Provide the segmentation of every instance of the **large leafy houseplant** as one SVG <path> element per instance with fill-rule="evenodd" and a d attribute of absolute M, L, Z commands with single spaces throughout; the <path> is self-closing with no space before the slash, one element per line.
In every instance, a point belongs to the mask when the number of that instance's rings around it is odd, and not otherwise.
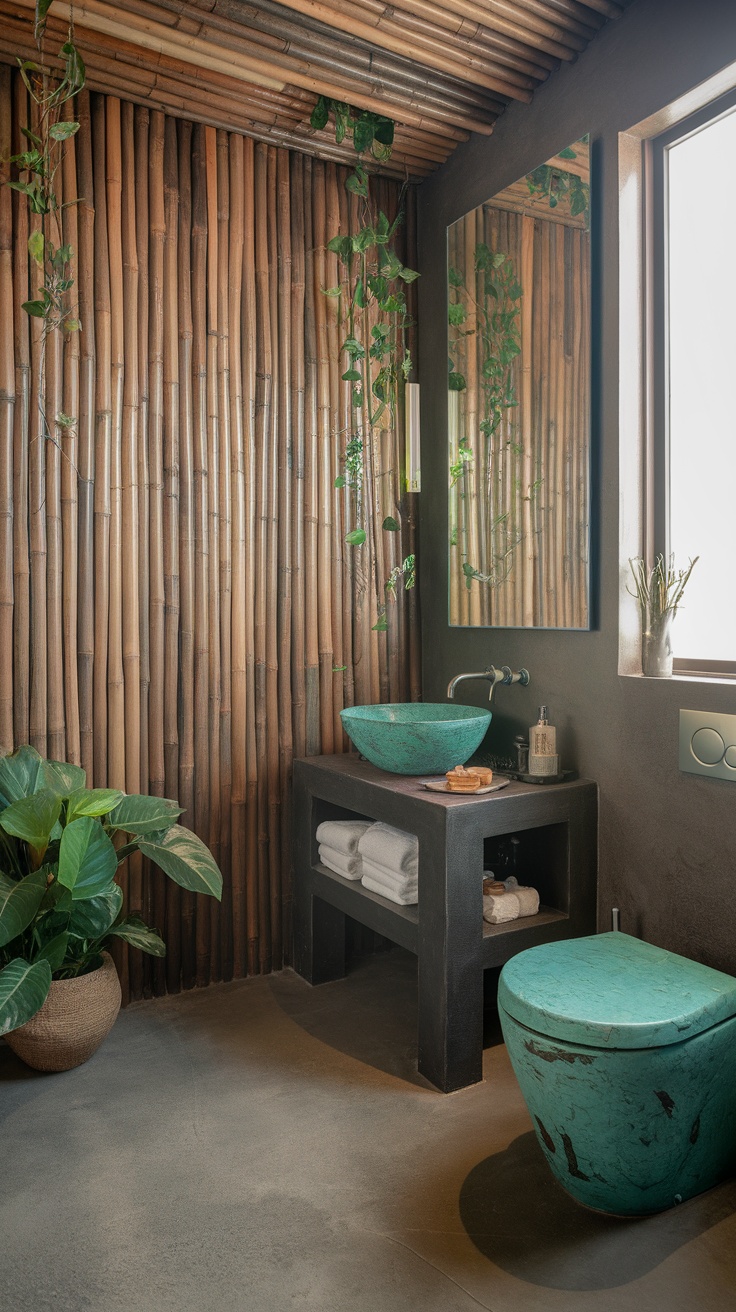
<path fill-rule="evenodd" d="M 126 794 L 110 788 L 87 789 L 85 771 L 76 765 L 43 759 L 32 747 L 24 746 L 0 760 L 0 1035 L 14 1030 L 34 1016 L 46 1000 L 52 982 L 86 974 L 101 967 L 103 950 L 117 938 L 156 956 L 164 956 L 166 948 L 158 933 L 146 925 L 138 912 L 124 913 L 122 888 L 114 881 L 118 868 L 133 851 L 140 851 L 186 890 L 222 898 L 222 876 L 209 851 L 195 834 L 175 822 L 182 811 L 176 802 L 164 798 Z"/>

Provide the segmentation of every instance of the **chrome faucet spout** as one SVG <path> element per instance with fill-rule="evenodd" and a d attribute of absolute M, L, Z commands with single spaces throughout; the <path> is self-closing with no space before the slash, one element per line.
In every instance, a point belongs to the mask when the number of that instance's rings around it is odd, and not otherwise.
<path fill-rule="evenodd" d="M 447 694 L 448 699 L 453 700 L 457 686 L 462 682 L 470 680 L 485 680 L 490 682 L 489 703 L 492 699 L 495 687 L 504 680 L 504 674 L 502 670 L 498 670 L 493 666 L 489 666 L 485 671 L 465 673 L 461 673 L 453 678 L 448 685 Z"/>
<path fill-rule="evenodd" d="M 454 700 L 456 687 L 461 683 L 470 680 L 484 680 L 490 682 L 489 703 L 492 702 L 495 689 L 499 684 L 510 685 L 518 683 L 525 687 L 530 681 L 528 670 L 522 669 L 515 673 L 507 665 L 497 670 L 492 664 L 485 671 L 462 673 L 457 675 L 448 683 L 447 696 L 448 700 Z"/>

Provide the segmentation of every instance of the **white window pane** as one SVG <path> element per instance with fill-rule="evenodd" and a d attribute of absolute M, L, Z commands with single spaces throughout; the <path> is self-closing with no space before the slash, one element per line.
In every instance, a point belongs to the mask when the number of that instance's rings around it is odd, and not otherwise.
<path fill-rule="evenodd" d="M 676 657 L 736 661 L 736 597 L 734 553 L 734 496 L 736 492 L 736 195 L 736 112 L 731 113 L 669 149 L 669 312 L 670 417 L 670 542 L 678 567 L 699 556 L 674 626 L 674 648 Z"/>

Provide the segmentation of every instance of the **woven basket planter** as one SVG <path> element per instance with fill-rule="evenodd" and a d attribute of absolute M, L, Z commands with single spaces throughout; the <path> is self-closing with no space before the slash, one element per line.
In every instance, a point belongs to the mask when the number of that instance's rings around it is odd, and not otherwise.
<path fill-rule="evenodd" d="M 46 1001 L 40 1010 L 24 1025 L 5 1035 L 6 1043 L 24 1062 L 36 1070 L 57 1072 L 71 1069 L 86 1061 L 95 1051 L 112 1028 L 121 1006 L 121 988 L 115 964 L 108 953 L 103 953 L 103 965 L 93 972 L 67 980 L 53 981 Z"/>

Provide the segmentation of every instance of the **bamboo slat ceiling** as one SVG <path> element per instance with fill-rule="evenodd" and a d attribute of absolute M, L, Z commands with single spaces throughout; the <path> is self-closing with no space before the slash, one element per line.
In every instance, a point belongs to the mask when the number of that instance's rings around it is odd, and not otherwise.
<path fill-rule="evenodd" d="M 496 118 L 511 100 L 530 101 L 533 91 L 561 62 L 574 60 L 607 21 L 618 16 L 626 4 L 605 0 L 391 0 L 286 0 L 125 0 L 121 5 L 102 0 L 82 0 L 74 5 L 76 40 L 86 61 L 90 88 L 106 91 L 180 115 L 332 159 L 350 159 L 352 146 L 337 146 L 330 129 L 316 134 L 309 126 L 309 114 L 320 94 L 389 116 L 398 124 L 392 160 L 381 171 L 418 178 L 434 170 L 470 132 L 490 133 Z M 34 0 L 0 0 L 0 60 L 34 56 L 29 14 Z M 63 37 L 71 12 L 67 0 L 55 0 L 48 26 L 48 54 Z"/>

